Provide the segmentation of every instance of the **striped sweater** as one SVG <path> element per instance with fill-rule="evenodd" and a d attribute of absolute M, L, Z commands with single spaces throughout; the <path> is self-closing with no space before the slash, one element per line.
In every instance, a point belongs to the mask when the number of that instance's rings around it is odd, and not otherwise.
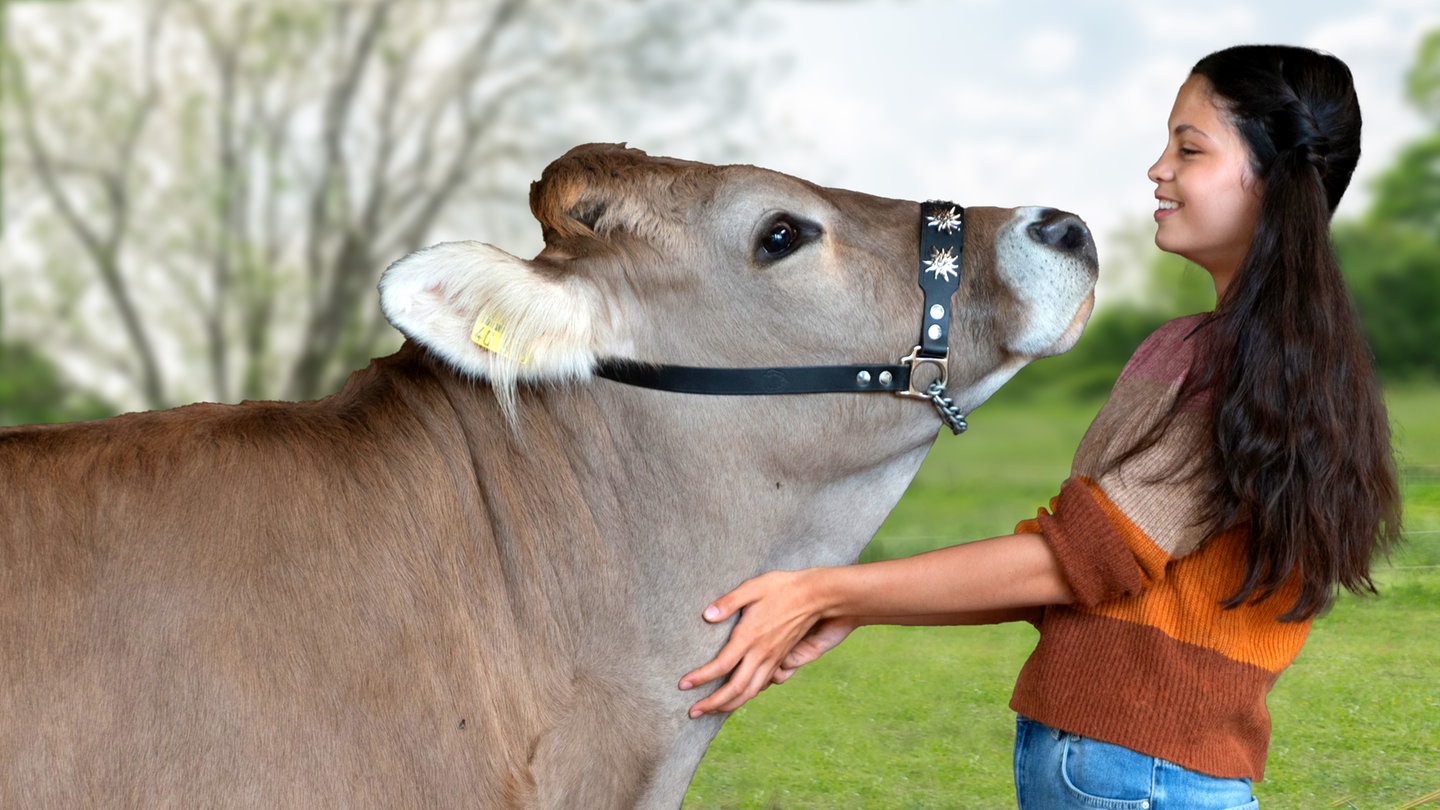
<path fill-rule="evenodd" d="M 1235 592 L 1242 578 L 1247 533 L 1242 525 L 1207 539 L 1194 520 L 1203 482 L 1158 474 L 1173 469 L 1177 459 L 1197 459 L 1195 448 L 1211 440 L 1205 402 L 1188 401 L 1158 444 L 1128 461 L 1120 470 L 1101 473 L 1105 460 L 1129 447 L 1170 408 L 1188 371 L 1199 337 L 1192 334 L 1204 316 L 1188 316 L 1163 325 L 1138 348 L 1079 445 L 1070 475 L 1048 508 L 1017 527 L 1017 532 L 1041 532 L 1051 547 L 1076 598 L 1073 605 L 1047 608 L 1039 623 L 1040 641 L 1019 675 L 1010 706 L 1019 713 L 1056 728 L 1124 746 L 1212 776 L 1262 778 L 1270 733 L 1266 696 L 1282 670 L 1295 658 L 1307 635 L 1310 622 L 1280 623 L 1277 618 L 1294 602 L 1295 590 L 1284 590 L 1266 602 L 1224 611 L 1218 603 Z"/>

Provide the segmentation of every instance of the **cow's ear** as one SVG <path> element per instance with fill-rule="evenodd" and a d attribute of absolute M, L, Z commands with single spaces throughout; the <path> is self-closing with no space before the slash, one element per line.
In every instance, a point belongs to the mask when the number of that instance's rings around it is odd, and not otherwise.
<path fill-rule="evenodd" d="M 403 334 L 421 343 L 463 373 L 489 379 L 503 396 L 512 396 L 515 382 L 587 379 L 598 358 L 620 353 L 612 316 L 601 294 L 580 274 L 548 272 L 541 266 L 480 242 L 454 242 L 435 245 L 402 258 L 387 269 L 380 280 L 381 305 L 386 318 Z"/>

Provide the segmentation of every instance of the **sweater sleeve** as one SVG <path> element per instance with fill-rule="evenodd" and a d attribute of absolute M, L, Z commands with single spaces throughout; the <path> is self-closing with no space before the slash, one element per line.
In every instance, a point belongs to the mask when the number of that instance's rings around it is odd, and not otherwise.
<path fill-rule="evenodd" d="M 1015 531 L 1040 533 L 1050 546 L 1078 604 L 1088 607 L 1117 597 L 1137 595 L 1152 583 L 1162 578 L 1172 557 L 1123 514 L 1094 482 L 1073 476 L 1063 484 L 1059 495 L 1052 500 L 1048 509 L 1042 508 L 1035 519 L 1023 521 Z"/>

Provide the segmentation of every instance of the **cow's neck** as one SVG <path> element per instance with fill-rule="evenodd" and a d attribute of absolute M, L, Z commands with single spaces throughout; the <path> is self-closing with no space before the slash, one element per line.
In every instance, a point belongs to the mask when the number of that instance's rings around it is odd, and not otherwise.
<path fill-rule="evenodd" d="M 576 395 L 591 400 L 604 422 L 609 451 L 625 470 L 625 505 L 638 576 L 645 582 L 667 582 L 667 586 L 638 591 L 658 642 L 691 646 L 700 655 L 723 642 L 723 633 L 704 627 L 697 618 L 706 603 L 747 577 L 764 570 L 852 562 L 908 486 L 935 435 L 939 422 L 922 405 L 893 398 L 838 395 L 760 398 L 695 396 L 644 391 L 599 381 Z"/>
<path fill-rule="evenodd" d="M 655 392 L 598 380 L 589 385 L 521 390 L 519 425 L 504 426 L 486 388 L 441 373 L 442 384 L 465 429 L 475 471 L 502 470 L 510 481 L 533 478 L 532 487 L 557 487 L 550 500 L 568 510 L 582 510 L 566 497 L 584 499 L 584 520 L 555 527 L 557 531 L 583 531 L 581 524 L 594 525 L 612 551 L 609 561 L 629 570 L 614 574 L 630 577 L 640 627 L 654 645 L 696 656 L 718 646 L 724 633 L 697 620 L 705 604 L 745 578 L 764 570 L 852 562 L 905 490 L 937 433 L 938 421 L 922 404 L 888 396 L 713 397 Z"/>
<path fill-rule="evenodd" d="M 587 390 L 604 416 L 607 434 L 633 488 L 626 501 L 637 605 L 650 668 L 636 667 L 671 723 L 665 758 L 656 768 L 644 806 L 669 807 L 676 805 L 721 721 L 716 718 L 684 720 L 688 705 L 701 696 L 675 687 L 681 674 L 708 660 L 726 640 L 730 625 L 708 626 L 700 617 L 705 605 L 746 578 L 765 570 L 852 562 L 904 492 L 935 436 L 939 421 L 918 403 L 855 395 L 770 398 L 711 398 L 634 390 L 598 382 Z"/>
<path fill-rule="evenodd" d="M 506 426 L 488 390 L 440 371 L 444 415 L 432 419 L 434 430 L 463 434 L 470 456 L 457 464 L 457 482 L 473 470 L 478 499 L 488 511 L 528 489 L 542 490 L 548 514 L 531 517 L 530 537 L 505 535 L 512 529 L 497 528 L 494 543 L 542 544 L 558 582 L 584 582 L 584 587 L 558 587 L 544 597 L 548 617 L 530 617 L 530 623 L 563 629 L 572 660 L 557 663 L 577 671 L 600 668 L 595 680 L 612 684 L 602 693 L 645 700 L 667 736 L 648 790 L 655 805 L 673 807 L 720 722 L 685 720 L 686 707 L 699 696 L 676 689 L 680 675 L 711 657 L 727 637 L 729 626 L 709 626 L 699 617 L 706 604 L 748 577 L 765 570 L 852 562 L 905 490 L 937 433 L 938 419 L 923 405 L 886 396 L 834 395 L 765 398 L 692 396 L 641 390 L 608 382 L 521 392 L 519 425 Z M 494 481 L 511 488 L 508 494 L 488 491 Z"/>

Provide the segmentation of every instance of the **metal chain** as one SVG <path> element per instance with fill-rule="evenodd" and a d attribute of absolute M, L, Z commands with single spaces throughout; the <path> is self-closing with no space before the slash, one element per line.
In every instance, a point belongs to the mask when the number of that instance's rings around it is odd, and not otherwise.
<path fill-rule="evenodd" d="M 952 430 L 953 434 L 958 435 L 966 431 L 968 427 L 965 416 L 954 404 L 952 399 L 944 395 L 944 385 L 937 380 L 929 385 L 926 392 L 937 410 L 944 424 Z"/>

